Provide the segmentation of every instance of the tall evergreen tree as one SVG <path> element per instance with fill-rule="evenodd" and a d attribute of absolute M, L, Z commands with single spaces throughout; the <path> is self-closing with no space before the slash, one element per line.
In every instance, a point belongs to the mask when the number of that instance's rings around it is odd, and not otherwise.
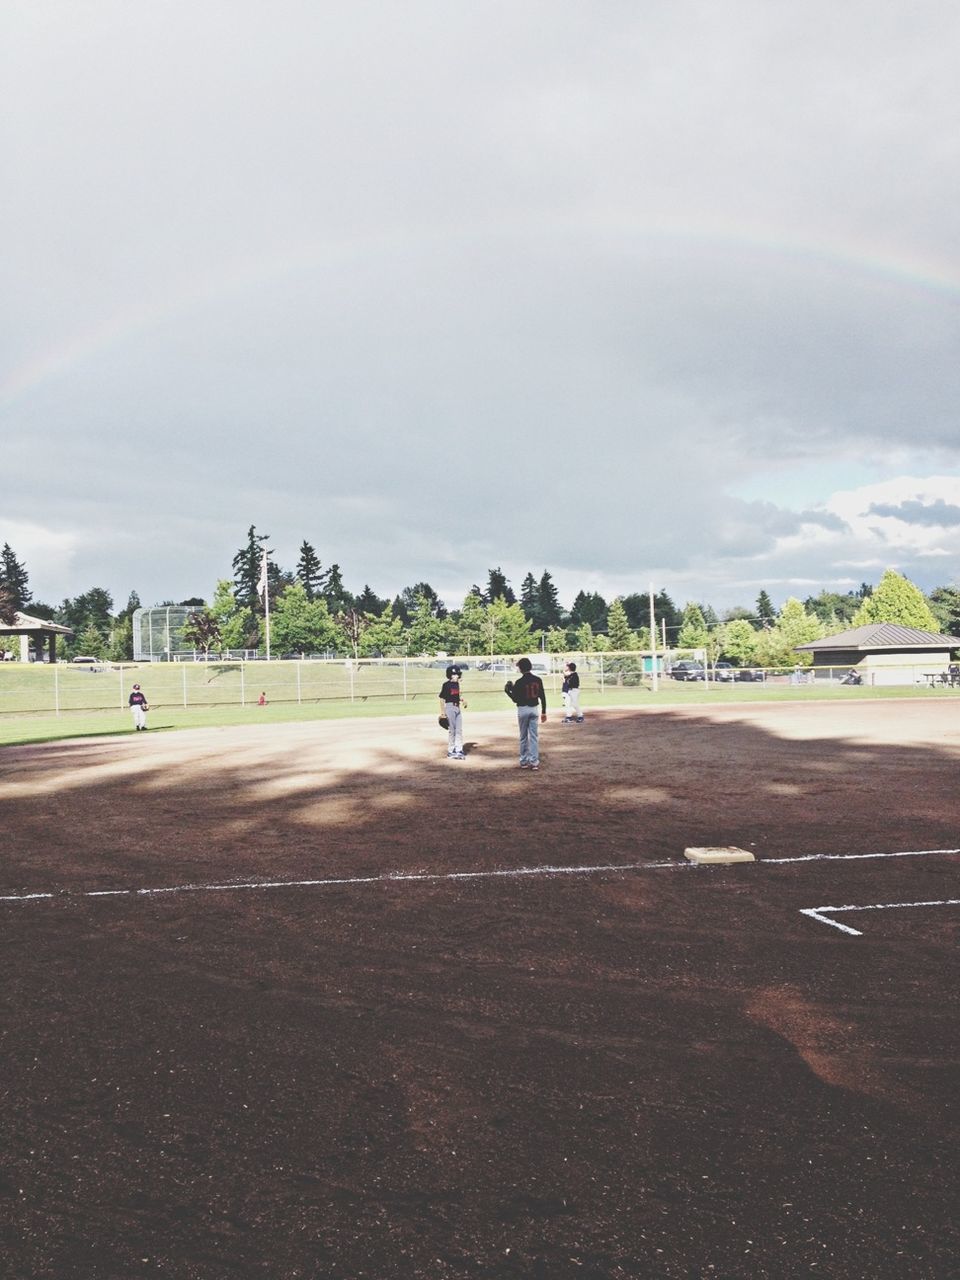
<path fill-rule="evenodd" d="M 295 572 L 295 579 L 301 583 L 305 589 L 307 601 L 312 601 L 322 595 L 327 580 L 328 574 L 323 571 L 321 563 L 314 548 L 307 541 L 303 541 L 300 548 L 300 553 Z"/>
<path fill-rule="evenodd" d="M 521 585 L 520 604 L 523 612 L 528 621 L 534 626 L 538 626 L 539 610 L 539 585 L 532 572 L 528 572 Z"/>
<path fill-rule="evenodd" d="M 488 570 L 488 584 L 484 599 L 485 603 L 490 603 L 497 599 L 503 599 L 508 605 L 516 602 L 515 594 L 500 567 Z"/>
<path fill-rule="evenodd" d="M 327 580 L 322 591 L 322 597 L 326 602 L 331 614 L 336 615 L 352 607 L 354 602 L 351 593 L 345 589 L 339 564 L 334 563 L 330 568 L 327 575 Z"/>
<path fill-rule="evenodd" d="M 608 605 L 602 596 L 595 592 L 587 593 L 581 590 L 574 599 L 571 609 L 571 623 L 575 628 L 587 624 L 594 629 L 603 629 L 606 623 Z"/>
<path fill-rule="evenodd" d="M 609 605 L 607 634 L 610 648 L 614 650 L 633 650 L 636 646 L 636 638 L 632 633 L 624 606 L 622 597 L 618 597 Z"/>
<path fill-rule="evenodd" d="M 28 585 L 29 578 L 26 569 L 18 560 L 8 543 L 4 543 L 0 557 L 0 583 L 5 587 L 8 599 L 12 601 L 12 606 L 15 611 L 23 611 L 32 598 Z"/>
<path fill-rule="evenodd" d="M 369 584 L 365 584 L 363 590 L 356 599 L 355 605 L 360 612 L 378 617 L 382 616 L 389 606 L 389 601 L 379 597 L 375 594 Z"/>
<path fill-rule="evenodd" d="M 545 569 L 538 585 L 539 611 L 539 625 L 541 629 L 558 628 L 562 619 L 562 613 L 559 602 L 558 592 L 551 575 Z"/>
<path fill-rule="evenodd" d="M 955 636 L 960 636 L 960 588 L 945 586 L 933 589 L 929 597 L 931 610 L 936 618 L 943 632 Z"/>
<path fill-rule="evenodd" d="M 415 614 L 421 613 L 420 600 L 426 600 L 431 615 L 441 621 L 447 619 L 447 610 L 440 597 L 428 582 L 422 582 L 404 588 L 394 605 L 394 609 L 404 620 L 404 625 L 410 625 Z"/>
<path fill-rule="evenodd" d="M 250 525 L 248 532 L 247 544 L 239 550 L 233 559 L 232 566 L 234 573 L 234 595 L 239 605 L 261 615 L 264 609 L 259 587 L 262 569 L 264 550 L 270 551 L 264 546 L 269 540 L 269 535 L 256 535 L 255 525 Z"/>
<path fill-rule="evenodd" d="M 682 623 L 682 615 L 667 592 L 663 590 L 654 595 L 654 616 L 656 628 L 658 633 L 657 642 L 661 644 L 665 632 L 667 645 L 673 647 L 676 643 L 676 637 Z"/>
<path fill-rule="evenodd" d="M 766 590 L 762 589 L 758 595 L 756 603 L 757 617 L 761 626 L 772 624 L 775 620 L 777 615 L 771 600 Z"/>

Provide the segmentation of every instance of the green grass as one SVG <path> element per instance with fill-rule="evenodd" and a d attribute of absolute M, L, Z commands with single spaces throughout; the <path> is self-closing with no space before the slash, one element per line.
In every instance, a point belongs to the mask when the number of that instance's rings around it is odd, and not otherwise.
<path fill-rule="evenodd" d="M 437 671 L 417 672 L 417 680 L 408 678 L 407 700 L 395 693 L 396 673 L 391 681 L 367 677 L 386 673 L 364 671 L 362 689 L 351 702 L 341 686 L 312 685 L 310 697 L 304 697 L 304 682 L 301 678 L 301 702 L 297 702 L 295 684 L 271 668 L 247 694 L 253 705 L 240 706 L 234 700 L 182 706 L 182 668 L 156 668 L 127 672 L 126 689 L 137 679 L 142 682 L 153 707 L 148 716 L 149 732 L 208 727 L 306 722 L 320 720 L 437 714 Z M 604 689 L 584 687 L 583 703 L 587 716 L 608 707 L 676 707 L 778 702 L 852 701 L 883 699 L 960 697 L 960 690 L 913 687 L 866 688 L 830 685 L 796 686 L 785 683 L 709 685 L 662 680 L 656 695 L 647 686 Z M 20 745 L 34 742 L 133 733 L 130 714 L 125 708 L 62 707 L 61 713 L 34 712 L 0 715 L 0 745 Z M 486 677 L 486 673 L 474 672 L 464 677 L 464 694 L 470 711 L 511 710 L 502 690 L 503 676 Z M 560 715 L 560 694 L 547 683 L 550 714 Z M 79 688 L 92 694 L 97 675 L 73 672 L 72 679 L 92 682 Z M 255 700 L 260 688 L 267 688 L 269 704 L 260 708 Z M 164 702 L 158 692 L 165 687 L 171 701 Z M 29 682 L 31 669 L 23 668 Z M 486 687 L 477 687 L 482 677 Z"/>

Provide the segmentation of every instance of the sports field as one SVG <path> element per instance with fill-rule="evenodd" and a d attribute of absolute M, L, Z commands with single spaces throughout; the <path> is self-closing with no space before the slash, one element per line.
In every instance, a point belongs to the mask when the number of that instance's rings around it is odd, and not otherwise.
<path fill-rule="evenodd" d="M 947 1277 L 960 1273 L 960 1236 L 956 1227 L 960 729 L 955 701 L 930 699 L 602 709 L 580 726 L 544 725 L 540 774 L 518 771 L 511 711 L 466 712 L 467 761 L 450 762 L 434 715 L 211 728 L 32 744 L 0 749 L 4 853 L 0 888 L 4 967 L 0 1275 L 35 1280 L 246 1280 L 699 1277 Z M 756 863 L 696 868 L 682 857 L 686 846 L 737 845 L 756 854 Z"/>

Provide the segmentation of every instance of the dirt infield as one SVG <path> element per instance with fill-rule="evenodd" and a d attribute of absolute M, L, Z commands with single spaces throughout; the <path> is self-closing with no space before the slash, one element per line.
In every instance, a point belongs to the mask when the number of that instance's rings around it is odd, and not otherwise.
<path fill-rule="evenodd" d="M 957 1223 L 957 940 L 958 888 L 960 732 L 954 704 L 904 701 L 601 712 L 581 726 L 543 728 L 541 773 L 519 772 L 511 714 L 466 715 L 467 761 L 450 762 L 434 718 L 158 732 L 1 750 L 4 1137 L 0 1159 L 0 1275 L 21 1280 L 246 1280 L 699 1277 L 947 1277 L 960 1273 Z M 759 862 L 731 867 L 691 867 L 683 847 L 724 844 L 752 849 Z M 806 908 L 869 908 L 817 919 Z"/>

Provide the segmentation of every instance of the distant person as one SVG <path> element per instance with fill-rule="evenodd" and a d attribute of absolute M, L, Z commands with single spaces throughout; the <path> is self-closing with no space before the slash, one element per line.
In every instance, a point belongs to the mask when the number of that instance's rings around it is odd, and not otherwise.
<path fill-rule="evenodd" d="M 532 673 L 532 664 L 529 658 L 521 658 L 516 664 L 521 674 L 519 680 L 506 682 L 505 691 L 517 707 L 519 735 L 520 768 L 536 771 L 540 768 L 539 751 L 539 724 L 547 722 L 547 707 L 545 691 L 542 680 Z"/>
<path fill-rule="evenodd" d="M 267 705 L 267 701 L 265 691 L 261 691 L 258 700 L 258 705 L 263 706 Z"/>
<path fill-rule="evenodd" d="M 146 730 L 146 714 L 149 709 L 146 697 L 139 684 L 134 684 L 128 700 L 133 718 L 135 731 Z"/>
<path fill-rule="evenodd" d="M 580 681 L 575 662 L 571 661 L 564 665 L 563 672 L 562 694 L 564 707 L 564 715 L 561 724 L 583 723 L 584 719 L 580 706 Z"/>
<path fill-rule="evenodd" d="M 448 726 L 448 746 L 447 757 L 456 760 L 464 760 L 463 741 L 462 712 L 466 705 L 461 696 L 460 681 L 463 672 L 459 666 L 451 665 L 446 668 L 446 678 L 439 691 L 441 720 L 446 719 Z"/>

